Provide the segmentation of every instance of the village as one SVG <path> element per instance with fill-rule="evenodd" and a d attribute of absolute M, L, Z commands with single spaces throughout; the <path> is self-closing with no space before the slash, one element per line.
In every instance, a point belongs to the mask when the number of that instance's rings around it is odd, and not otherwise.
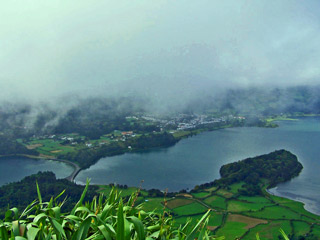
<path fill-rule="evenodd" d="M 201 114 L 202 115 L 194 114 L 190 115 L 186 114 L 179 114 L 179 115 L 171 119 L 167 120 L 156 118 L 152 116 L 143 116 L 140 118 L 158 123 L 158 124 L 161 129 L 174 130 L 176 131 L 190 129 L 194 129 L 202 126 L 215 124 L 220 123 L 224 123 L 228 121 L 237 119 L 240 120 L 245 120 L 245 117 L 241 116 L 236 116 L 230 115 L 219 117 L 212 117 L 207 115 Z"/>
<path fill-rule="evenodd" d="M 144 115 L 129 116 L 125 116 L 125 121 L 131 122 L 132 129 L 121 130 L 115 129 L 111 132 L 105 134 L 96 139 L 91 139 L 78 133 L 58 134 L 33 135 L 30 139 L 21 139 L 21 142 L 29 149 L 35 149 L 43 155 L 47 156 L 64 154 L 82 149 L 89 149 L 93 148 L 98 149 L 104 145 L 108 145 L 112 143 L 116 143 L 125 146 L 129 151 L 132 150 L 131 143 L 142 136 L 147 136 L 151 134 L 161 134 L 168 133 L 177 138 L 181 138 L 181 136 L 188 136 L 190 132 L 197 130 L 208 128 L 218 128 L 222 126 L 228 126 L 228 124 L 236 122 L 243 122 L 246 117 L 230 115 L 215 117 L 202 114 L 182 114 L 169 118 L 163 118 L 150 115 Z M 143 131 L 133 126 L 145 125 L 154 126 L 152 131 Z"/>

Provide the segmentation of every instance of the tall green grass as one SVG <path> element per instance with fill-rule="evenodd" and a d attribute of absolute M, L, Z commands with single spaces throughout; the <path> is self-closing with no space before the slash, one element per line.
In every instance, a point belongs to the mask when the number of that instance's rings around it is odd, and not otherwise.
<path fill-rule="evenodd" d="M 86 186 L 79 200 L 71 211 L 66 213 L 62 213 L 62 208 L 67 199 L 59 200 L 64 193 L 64 191 L 55 198 L 52 197 L 49 202 L 43 202 L 41 194 L 37 183 L 37 187 L 38 199 L 29 204 L 20 214 L 18 208 L 12 208 L 7 211 L 3 220 L 0 220 L 0 240 L 32 240 L 36 239 L 47 240 L 60 240 L 64 239 L 79 240 L 103 239 L 112 240 L 153 240 L 157 239 L 161 240 L 170 239 L 180 240 L 207 239 L 224 239 L 224 237 L 216 238 L 206 229 L 210 218 L 209 212 L 205 213 L 195 225 L 191 224 L 191 220 L 177 227 L 169 214 L 164 211 L 163 213 L 147 212 L 143 211 L 141 204 L 136 206 L 136 200 L 138 196 L 138 192 L 133 194 L 124 202 L 119 193 L 114 187 L 107 197 L 103 195 L 96 197 L 90 202 L 83 203 L 89 184 L 88 180 Z M 282 230 L 283 237 L 288 240 Z M 258 234 L 255 238 L 259 239 Z"/>
<path fill-rule="evenodd" d="M 26 239 L 53 239 L 57 240 L 64 239 L 78 240 L 91 239 L 125 240 L 134 239 L 144 240 L 161 239 L 215 239 L 206 228 L 209 220 L 209 211 L 202 217 L 195 226 L 191 226 L 189 221 L 179 227 L 175 227 L 171 216 L 165 213 L 159 214 L 152 212 L 146 212 L 141 209 L 141 205 L 136 206 L 135 202 L 138 195 L 134 193 L 124 202 L 119 193 L 116 189 L 112 189 L 107 197 L 101 195 L 95 198 L 90 202 L 82 203 L 89 185 L 89 181 L 87 184 L 79 201 L 70 212 L 62 213 L 62 207 L 66 200 L 58 201 L 62 196 L 63 192 L 54 198 L 52 197 L 49 202 L 43 202 L 42 197 L 37 184 L 38 195 L 38 199 L 32 203 L 20 214 L 17 208 L 12 208 L 6 212 L 4 220 L 0 222 L 0 240 L 15 239 L 19 240 Z"/>

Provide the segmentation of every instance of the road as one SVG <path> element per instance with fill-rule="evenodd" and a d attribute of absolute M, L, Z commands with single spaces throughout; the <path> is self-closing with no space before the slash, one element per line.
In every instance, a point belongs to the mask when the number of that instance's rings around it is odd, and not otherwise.
<path fill-rule="evenodd" d="M 82 169 L 75 163 L 68 160 L 60 159 L 49 159 L 51 160 L 65 163 L 72 166 L 74 169 L 74 171 L 68 176 L 64 178 L 68 180 L 73 183 L 75 178 Z"/>

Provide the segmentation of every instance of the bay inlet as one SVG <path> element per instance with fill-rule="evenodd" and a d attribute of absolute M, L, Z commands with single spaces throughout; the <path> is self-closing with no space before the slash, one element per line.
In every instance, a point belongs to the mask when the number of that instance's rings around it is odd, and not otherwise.
<path fill-rule="evenodd" d="M 219 169 L 224 164 L 267 153 L 281 149 L 285 149 L 295 154 L 304 167 L 300 175 L 288 182 L 280 185 L 270 191 L 274 194 L 304 202 L 309 211 L 320 214 L 320 177 L 318 173 L 320 168 L 320 150 L 318 146 L 320 139 L 320 117 L 301 118 L 297 121 L 281 121 L 278 128 L 271 129 L 254 127 L 250 128 L 236 128 L 224 129 L 211 132 L 205 132 L 181 141 L 172 147 L 156 149 L 139 153 L 127 153 L 122 155 L 100 159 L 96 164 L 85 170 L 81 171 L 76 178 L 76 182 L 83 183 L 90 177 L 93 184 L 106 184 L 113 183 L 131 186 L 139 186 L 141 180 L 145 180 L 142 187 L 148 189 L 154 188 L 172 191 L 178 191 L 182 189 L 191 189 L 196 185 L 212 181 L 220 177 Z"/>

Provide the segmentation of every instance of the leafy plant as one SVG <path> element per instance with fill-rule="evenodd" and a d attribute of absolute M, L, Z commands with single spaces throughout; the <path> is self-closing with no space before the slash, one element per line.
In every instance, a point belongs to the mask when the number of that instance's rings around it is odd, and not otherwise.
<path fill-rule="evenodd" d="M 78 202 L 70 212 L 66 213 L 61 213 L 61 208 L 67 199 L 60 202 L 58 200 L 64 192 L 44 203 L 37 183 L 38 200 L 33 202 L 25 208 L 19 216 L 17 208 L 12 208 L 6 212 L 4 220 L 0 222 L 0 240 L 15 239 L 19 240 L 24 239 L 53 239 L 57 240 L 64 239 L 78 240 L 91 239 L 125 240 L 134 239 L 144 240 L 163 239 L 179 239 L 183 240 L 200 239 L 215 239 L 207 229 L 209 217 L 209 211 L 204 215 L 195 226 L 191 226 L 189 221 L 177 228 L 174 225 L 174 221 L 170 215 L 163 216 L 154 212 L 146 212 L 141 209 L 141 205 L 135 206 L 136 195 L 134 192 L 129 199 L 124 202 L 115 188 L 113 188 L 108 197 L 101 195 L 95 198 L 90 202 L 83 203 L 84 198 L 89 186 L 89 180 Z"/>

